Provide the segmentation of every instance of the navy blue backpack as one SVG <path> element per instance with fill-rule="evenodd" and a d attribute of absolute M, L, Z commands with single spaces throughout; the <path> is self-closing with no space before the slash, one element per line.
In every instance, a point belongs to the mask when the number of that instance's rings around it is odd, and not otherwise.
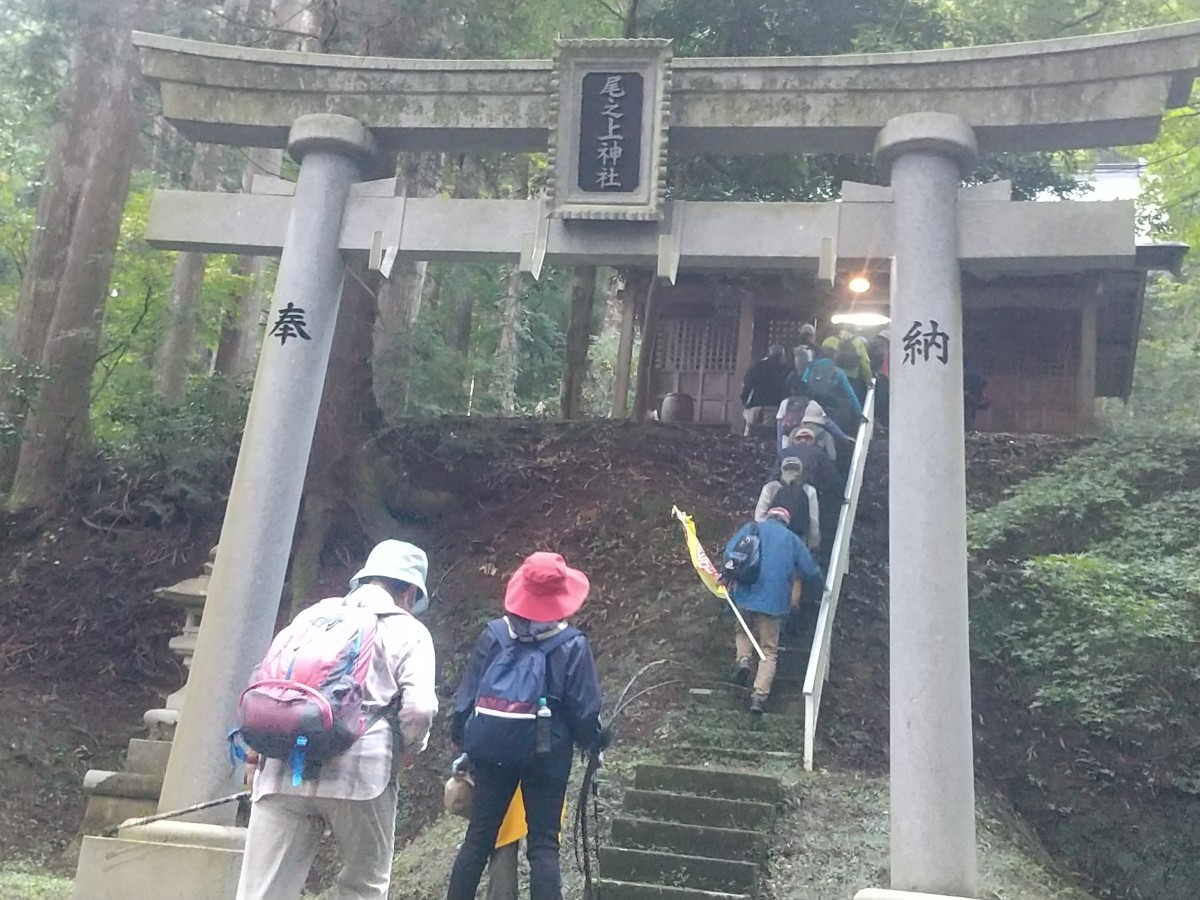
<path fill-rule="evenodd" d="M 476 694 L 475 708 L 465 726 L 464 749 L 474 763 L 524 767 L 534 762 L 537 750 L 537 723 L 539 707 L 549 702 L 546 659 L 550 652 L 581 633 L 569 625 L 552 636 L 540 640 L 513 638 L 503 617 L 487 624 L 502 648 L 481 675 Z"/>

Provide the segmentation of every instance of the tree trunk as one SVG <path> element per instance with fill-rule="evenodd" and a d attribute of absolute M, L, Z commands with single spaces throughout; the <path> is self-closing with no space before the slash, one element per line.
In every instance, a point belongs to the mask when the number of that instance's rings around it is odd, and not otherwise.
<path fill-rule="evenodd" d="M 29 253 L 18 300 L 7 337 L 9 358 L 16 364 L 13 371 L 0 382 L 0 416 L 19 429 L 23 424 L 29 407 L 30 375 L 37 370 L 50 328 L 56 298 L 71 243 L 91 143 L 85 138 L 94 111 L 102 99 L 102 86 L 95 74 L 101 63 L 98 43 L 103 40 L 107 26 L 102 16 L 85 21 L 71 55 L 70 77 L 59 99 L 66 117 L 54 128 L 39 195 Z M 7 491 L 11 486 L 20 450 L 20 441 L 15 436 L 0 446 L 0 489 Z"/>
<path fill-rule="evenodd" d="M 270 17 L 270 26 L 273 30 L 270 43 L 271 48 L 297 50 L 304 52 L 322 52 L 322 41 L 329 15 L 328 0 L 271 0 Z"/>
<path fill-rule="evenodd" d="M 640 325 L 640 341 L 636 367 L 633 409 L 633 420 L 640 422 L 645 420 L 647 413 L 650 375 L 658 326 L 659 316 L 658 305 L 656 301 L 657 286 L 659 281 L 656 277 L 652 277 L 646 290 Z"/>
<path fill-rule="evenodd" d="M 372 392 L 371 342 L 377 308 L 374 293 L 380 281 L 378 273 L 368 272 L 364 260 L 350 261 L 341 299 L 306 478 L 292 565 L 291 586 L 294 601 L 311 600 L 322 553 L 331 528 L 353 526 L 347 534 L 365 534 L 370 539 L 391 527 L 394 535 L 397 527 L 380 500 L 376 477 L 369 472 L 376 461 L 372 456 L 371 437 L 383 422 Z"/>
<path fill-rule="evenodd" d="M 452 500 L 450 494 L 411 484 L 375 440 L 385 423 L 372 394 L 372 337 L 377 309 L 375 294 L 381 280 L 378 274 L 367 271 L 364 259 L 350 262 L 343 290 L 308 468 L 293 554 L 290 583 L 294 614 L 298 605 L 314 598 L 322 555 L 330 551 L 341 557 L 358 557 L 374 543 L 406 532 L 390 510 L 401 509 L 424 516 L 444 511 Z"/>
<path fill-rule="evenodd" d="M 519 373 L 518 358 L 518 331 L 520 323 L 521 304 L 524 282 L 522 274 L 516 266 L 509 271 L 506 281 L 506 290 L 502 311 L 502 322 L 493 371 L 493 391 L 498 396 L 502 415 L 511 416 L 515 409 L 515 392 L 517 377 Z"/>
<path fill-rule="evenodd" d="M 373 342 L 375 360 L 395 360 L 393 365 L 374 367 L 376 397 L 381 399 L 391 398 L 398 412 L 407 406 L 411 387 L 410 373 L 413 362 L 412 331 L 419 316 L 427 281 L 427 261 L 402 259 L 395 262 L 389 280 L 382 285 L 378 295 L 379 316 L 375 326 Z M 401 156 L 397 175 L 405 195 L 411 197 L 433 197 L 440 192 L 444 183 L 445 155 L 438 153 L 406 153 Z"/>
<path fill-rule="evenodd" d="M 447 333 L 447 343 L 465 359 L 469 353 L 473 314 L 474 298 L 469 289 L 465 289 L 453 297 L 451 312 L 448 322 Z"/>
<path fill-rule="evenodd" d="M 566 340 L 563 377 L 560 392 L 560 413 L 563 418 L 572 419 L 582 417 L 582 388 L 586 376 L 593 309 L 597 280 L 597 267 L 593 265 L 575 266 L 572 281 L 572 294 L 570 320 Z"/>
<path fill-rule="evenodd" d="M 176 406 L 182 403 L 185 395 L 188 375 L 192 365 L 200 313 L 201 296 L 207 255 L 195 252 L 180 252 L 177 256 L 168 308 L 167 326 L 155 355 L 155 390 L 169 404 Z M 199 144 L 195 146 L 190 178 L 190 189 L 206 191 L 213 189 L 218 181 L 221 147 L 209 144 Z"/>
<path fill-rule="evenodd" d="M 379 302 L 379 316 L 376 326 L 375 350 L 377 356 L 395 342 L 396 336 L 415 323 L 419 315 L 426 274 L 427 262 L 401 260 L 396 262 L 385 290 L 381 292 Z M 425 152 L 404 154 L 401 158 L 398 175 L 402 191 L 406 196 L 425 198 L 436 196 L 442 190 L 445 154 Z"/>
<path fill-rule="evenodd" d="M 236 312 L 223 324 L 212 371 L 237 383 L 248 383 L 253 379 L 259 347 L 261 320 L 267 301 L 266 273 L 269 260 L 263 257 L 244 255 L 238 257 L 235 272 L 247 276 L 248 288 L 239 298 Z M 305 52 L 319 52 L 328 9 L 325 4 L 306 0 L 226 0 L 225 15 L 229 21 L 256 24 L 265 20 L 271 30 L 269 44 L 274 49 L 297 50 Z M 257 174 L 278 177 L 282 171 L 284 151 L 256 147 L 250 151 L 242 176 L 242 192 L 250 192 L 253 178 Z"/>
<path fill-rule="evenodd" d="M 238 299 L 237 309 L 232 316 L 223 323 L 213 367 L 213 372 L 236 382 L 248 382 L 252 379 L 258 354 L 261 320 L 266 304 L 266 273 L 269 261 L 266 257 L 243 255 L 238 257 L 234 271 L 247 277 L 247 289 Z M 251 152 L 242 177 L 243 192 L 249 192 L 255 174 L 266 174 L 278 176 L 282 169 L 283 151 L 255 147 Z"/>
<path fill-rule="evenodd" d="M 139 78 L 137 58 L 130 40 L 130 29 L 142 19 L 140 0 L 96 0 L 95 19 L 103 25 L 83 49 L 78 63 L 87 69 L 80 76 L 94 80 L 101 94 L 85 127 L 73 131 L 74 139 L 87 143 L 88 154 L 70 241 L 54 300 L 54 311 L 39 365 L 48 376 L 37 403 L 25 421 L 27 437 L 22 445 L 10 499 L 13 508 L 47 504 L 70 478 L 74 456 L 87 439 L 91 381 L 96 359 L 100 325 L 138 138 L 138 110 L 133 93 Z"/>
<path fill-rule="evenodd" d="M 644 280 L 634 273 L 626 273 L 624 288 L 615 292 L 620 308 L 619 338 L 614 368 L 613 384 L 612 417 L 624 419 L 629 416 L 628 406 L 635 327 L 635 314 L 638 294 L 644 297 L 648 286 L 648 280 Z"/>

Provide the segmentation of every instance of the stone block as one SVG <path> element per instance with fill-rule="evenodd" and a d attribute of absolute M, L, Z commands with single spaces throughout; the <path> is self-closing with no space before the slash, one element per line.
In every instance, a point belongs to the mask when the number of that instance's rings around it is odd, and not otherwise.
<path fill-rule="evenodd" d="M 125 767 L 126 771 L 154 776 L 161 779 L 165 773 L 172 745 L 170 741 L 139 739 L 132 739 L 129 743 L 126 756 Z"/>
<path fill-rule="evenodd" d="M 635 787 L 641 791 L 665 791 L 683 794 L 691 794 L 742 801 L 762 801 L 773 804 L 779 799 L 781 788 L 778 778 L 743 772 L 687 767 L 643 764 L 637 766 L 635 772 Z"/>
<path fill-rule="evenodd" d="M 111 772 L 100 770 L 90 770 L 84 775 L 83 788 L 86 793 L 93 795 L 119 797 L 157 801 L 161 793 L 163 780 L 161 777 L 137 772 Z"/>
<path fill-rule="evenodd" d="M 214 849 L 234 850 L 240 852 L 244 850 L 247 828 L 176 820 L 165 820 L 120 828 L 118 837 L 125 840 L 198 846 Z"/>
<path fill-rule="evenodd" d="M 207 595 L 209 581 L 208 574 L 189 578 L 171 586 L 156 589 L 154 593 L 157 598 L 176 603 L 183 606 L 202 604 Z"/>
<path fill-rule="evenodd" d="M 90 795 L 88 799 L 79 831 L 83 835 L 97 835 L 129 819 L 152 815 L 157 812 L 157 798 L 135 798 L 116 796 Z"/>
<path fill-rule="evenodd" d="M 724 828 L 768 830 L 773 827 L 776 811 L 774 804 L 667 793 L 659 791 L 627 790 L 624 799 L 624 811 L 635 816 L 664 821 Z"/>
<path fill-rule="evenodd" d="M 650 851 L 604 847 L 599 850 L 600 870 L 606 877 L 628 882 L 654 883 L 710 891 L 755 895 L 758 887 L 759 867 L 756 863 Z"/>
<path fill-rule="evenodd" d="M 718 859 L 757 860 L 765 857 L 767 842 L 763 832 L 662 822 L 618 816 L 612 822 L 612 843 L 622 848 L 652 850 L 704 856 Z"/>
<path fill-rule="evenodd" d="M 175 708 L 160 708 L 146 711 L 143 716 L 143 721 L 148 731 L 149 739 L 171 741 L 179 719 L 179 710 Z"/>
<path fill-rule="evenodd" d="M 234 900 L 243 856 L 241 851 L 187 844 L 155 843 L 122 839 L 87 837 L 83 841 L 72 900 L 132 900 L 136 898 L 169 898 L 173 900 Z"/>
<path fill-rule="evenodd" d="M 663 885 L 625 882 L 606 878 L 597 880 L 596 885 L 598 890 L 599 900 L 749 900 L 748 895 L 707 891 Z"/>

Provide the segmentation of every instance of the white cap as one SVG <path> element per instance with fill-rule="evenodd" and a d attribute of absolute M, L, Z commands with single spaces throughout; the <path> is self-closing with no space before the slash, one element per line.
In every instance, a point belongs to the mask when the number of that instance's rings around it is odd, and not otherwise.
<path fill-rule="evenodd" d="M 427 598 L 426 580 L 428 569 L 428 561 L 426 553 L 414 544 L 397 540 L 385 540 L 374 547 L 363 566 L 353 577 L 350 582 L 350 590 L 356 590 L 364 580 L 373 577 L 387 578 L 415 585 L 418 589 L 421 597 Z"/>

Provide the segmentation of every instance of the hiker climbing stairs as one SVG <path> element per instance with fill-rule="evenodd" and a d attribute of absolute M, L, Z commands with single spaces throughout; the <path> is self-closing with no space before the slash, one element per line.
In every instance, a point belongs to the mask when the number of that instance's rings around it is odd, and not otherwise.
<path fill-rule="evenodd" d="M 757 896 L 762 868 L 782 789 L 778 778 L 742 772 L 679 766 L 638 765 L 633 788 L 625 792 L 623 812 L 613 820 L 610 844 L 599 850 L 600 878 L 598 885 L 601 900 L 748 900 Z"/>

